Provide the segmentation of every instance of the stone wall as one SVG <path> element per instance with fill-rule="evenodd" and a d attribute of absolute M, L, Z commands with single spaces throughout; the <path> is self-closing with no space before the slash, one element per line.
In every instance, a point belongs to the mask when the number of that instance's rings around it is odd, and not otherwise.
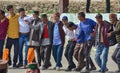
<path fill-rule="evenodd" d="M 24 7 L 29 14 L 33 9 L 37 9 L 38 10 L 42 13 L 49 13 L 58 12 L 59 10 L 59 3 L 55 1 L 55 2 L 50 1 L 40 2 L 34 2 L 36 1 L 30 2 L 25 2 L 11 1 L 0 1 L 0 8 L 4 10 L 5 10 L 6 6 L 10 4 L 14 5 L 15 9 L 17 9 L 21 7 Z M 86 3 L 85 2 L 81 2 L 71 1 L 69 5 L 69 13 L 77 13 L 81 11 L 85 11 L 85 5 Z M 92 13 L 96 13 L 100 12 L 104 13 L 105 11 L 105 2 L 100 1 L 102 2 L 93 1 L 91 5 L 90 10 Z M 115 2 L 111 2 L 111 12 L 118 12 L 119 7 L 117 3 Z"/>

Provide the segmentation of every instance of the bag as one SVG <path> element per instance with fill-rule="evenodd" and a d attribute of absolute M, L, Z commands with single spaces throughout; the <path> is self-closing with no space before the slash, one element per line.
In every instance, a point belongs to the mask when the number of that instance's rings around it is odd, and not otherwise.
<path fill-rule="evenodd" d="M 33 62 L 33 61 L 35 57 L 34 48 L 29 48 L 27 57 L 28 63 L 28 64 L 32 62 Z"/>
<path fill-rule="evenodd" d="M 2 60 L 8 61 L 9 59 L 8 55 L 9 57 L 9 49 L 5 48 L 3 52 L 3 55 Z"/>

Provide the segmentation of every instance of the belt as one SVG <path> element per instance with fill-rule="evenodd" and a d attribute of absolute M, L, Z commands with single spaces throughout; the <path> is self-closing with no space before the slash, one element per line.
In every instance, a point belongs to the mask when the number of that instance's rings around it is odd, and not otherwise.
<path fill-rule="evenodd" d="M 24 33 L 20 32 L 19 34 L 28 35 L 29 33 L 30 32 Z"/>

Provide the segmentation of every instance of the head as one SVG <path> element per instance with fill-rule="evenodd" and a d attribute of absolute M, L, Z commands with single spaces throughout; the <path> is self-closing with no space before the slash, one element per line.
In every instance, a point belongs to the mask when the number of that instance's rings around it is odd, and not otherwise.
<path fill-rule="evenodd" d="M 32 63 L 28 65 L 28 73 L 39 73 L 38 65 L 36 63 Z"/>
<path fill-rule="evenodd" d="M 63 16 L 62 18 L 62 22 L 65 26 L 68 22 L 68 20 L 67 16 Z"/>
<path fill-rule="evenodd" d="M 118 19 L 117 20 L 117 15 L 112 13 L 109 15 L 109 19 L 111 23 L 111 24 L 115 24 L 116 23 Z"/>
<path fill-rule="evenodd" d="M 43 23 L 47 22 L 48 18 L 47 20 L 47 14 L 42 14 L 41 17 L 41 19 Z"/>
<path fill-rule="evenodd" d="M 55 22 L 59 21 L 60 19 L 60 14 L 61 13 L 57 12 L 53 14 L 53 18 Z"/>
<path fill-rule="evenodd" d="M 20 16 L 23 17 L 25 16 L 25 12 L 24 8 L 19 8 L 19 10 L 18 11 Z"/>
<path fill-rule="evenodd" d="M 2 10 L 0 10 L 0 20 L 4 18 L 5 16 L 5 12 Z"/>
<path fill-rule="evenodd" d="M 9 13 L 10 14 L 14 14 L 14 10 L 13 5 L 8 5 L 7 8 L 6 8 Z"/>
<path fill-rule="evenodd" d="M 73 22 L 69 22 L 67 25 L 67 28 L 72 31 L 75 29 L 75 24 Z"/>
<path fill-rule="evenodd" d="M 78 19 L 81 21 L 85 21 L 85 13 L 84 12 L 80 12 L 79 14 L 78 12 Z"/>
<path fill-rule="evenodd" d="M 97 22 L 100 23 L 103 21 L 103 16 L 101 14 L 97 14 L 96 17 L 95 17 Z"/>
<path fill-rule="evenodd" d="M 39 18 L 39 11 L 33 11 L 33 18 L 35 19 Z"/>

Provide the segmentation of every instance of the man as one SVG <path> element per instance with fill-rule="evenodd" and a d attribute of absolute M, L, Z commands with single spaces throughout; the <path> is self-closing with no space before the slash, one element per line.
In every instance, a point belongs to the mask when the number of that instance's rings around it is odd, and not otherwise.
<path fill-rule="evenodd" d="M 6 36 L 9 22 L 7 18 L 5 16 L 5 12 L 2 10 L 0 10 L 0 59 L 2 59 L 3 52 L 3 48 Z"/>
<path fill-rule="evenodd" d="M 27 68 L 26 73 L 40 73 L 40 70 L 37 64 L 35 63 L 30 63 Z"/>
<path fill-rule="evenodd" d="M 96 68 L 93 63 L 91 59 L 90 54 L 93 42 L 93 39 L 94 35 L 93 34 L 96 24 L 97 23 L 92 20 L 87 18 L 85 18 L 85 13 L 84 12 L 80 12 L 78 15 L 78 17 L 80 21 L 80 32 L 83 32 L 84 36 L 83 34 L 84 38 L 83 37 L 84 42 L 85 46 L 84 45 L 84 50 L 86 61 L 86 71 L 84 72 L 89 72 L 90 70 L 95 70 Z M 89 65 L 91 64 L 91 69 L 90 69 Z"/>
<path fill-rule="evenodd" d="M 25 21 L 29 24 L 30 28 L 30 32 L 29 39 L 29 44 L 28 42 L 29 49 L 32 48 L 34 48 L 35 49 L 37 53 L 37 57 L 39 65 L 40 67 L 41 65 L 40 53 L 40 49 L 39 38 L 39 33 L 41 20 L 39 17 L 39 11 L 35 10 L 33 12 L 33 18 L 34 18 L 30 24 L 28 20 Z"/>
<path fill-rule="evenodd" d="M 118 43 L 116 48 L 112 56 L 113 61 L 118 65 L 118 71 L 117 69 L 116 73 L 120 73 L 120 21 L 118 21 L 117 16 L 116 14 L 110 14 L 109 17 L 110 20 L 113 25 L 113 30 L 115 30 L 107 34 L 108 37 L 115 35 L 116 37 L 117 43 Z"/>
<path fill-rule="evenodd" d="M 19 27 L 20 25 L 19 30 L 19 37 L 20 35 L 19 40 L 19 62 L 17 66 L 19 66 L 17 67 L 23 66 L 23 47 L 25 43 L 25 56 L 24 63 L 24 67 L 26 67 L 27 63 L 27 58 L 28 48 L 28 44 L 27 46 L 29 35 L 29 30 L 30 32 L 29 26 L 25 21 L 25 19 L 29 17 L 29 16 L 26 15 L 25 12 L 24 8 L 19 8 L 18 13 L 19 11 L 19 16 L 20 14 L 18 21 L 19 19 Z"/>
<path fill-rule="evenodd" d="M 76 26 L 73 22 L 69 22 L 68 24 L 68 19 L 65 15 L 62 19 L 62 21 L 64 25 L 63 28 L 64 26 L 64 31 L 66 35 L 67 37 L 68 35 L 68 43 L 66 47 L 65 54 L 65 56 L 67 60 L 69 65 L 68 66 L 66 70 L 64 71 L 70 71 L 76 67 L 75 63 L 73 61 L 73 56 L 74 48 L 76 44 L 77 38 L 78 32 L 77 34 L 78 30 L 79 30 L 77 24 Z"/>
<path fill-rule="evenodd" d="M 11 52 L 12 45 L 14 45 L 14 51 L 13 64 L 14 69 L 16 66 L 17 61 L 18 57 L 19 47 L 19 25 L 18 18 L 19 16 L 14 13 L 14 10 L 13 5 L 8 5 L 7 8 L 9 14 L 8 17 L 9 21 L 8 30 L 7 34 L 8 32 L 7 36 L 6 49 L 9 49 L 9 59 L 8 64 L 11 65 L 12 63 L 10 54 Z"/>
<path fill-rule="evenodd" d="M 40 54 L 42 60 L 43 58 L 43 64 L 42 69 L 44 70 L 50 67 L 51 66 L 50 59 L 51 55 L 51 51 L 53 39 L 53 23 L 52 22 L 48 20 L 47 15 L 48 14 L 42 14 L 41 17 L 41 21 L 42 21 L 39 28 L 40 28 L 40 34 L 39 32 L 40 36 L 39 34 L 40 39 L 39 37 L 41 46 L 40 50 Z"/>
<path fill-rule="evenodd" d="M 103 18 L 101 14 L 97 14 L 95 18 L 96 18 L 97 24 L 95 31 L 96 32 L 95 35 L 96 33 L 95 45 L 97 49 L 96 48 L 95 60 L 97 64 L 100 68 L 100 72 L 102 73 L 106 73 L 105 72 L 107 69 L 106 64 L 107 64 L 109 49 L 109 44 L 107 34 L 109 31 L 109 27 L 110 23 L 109 25 L 106 21 L 103 21 Z M 102 54 L 102 59 L 101 57 Z"/>
<path fill-rule="evenodd" d="M 54 59 L 56 63 L 56 65 L 54 69 L 59 70 L 60 70 L 60 69 L 62 66 L 61 61 L 63 52 L 63 48 L 65 41 L 65 34 L 63 29 L 63 25 L 61 21 L 60 20 L 60 14 L 58 12 L 53 14 L 55 15 L 53 16 L 54 18 L 54 22 L 53 35 L 53 44 L 52 51 Z"/>

